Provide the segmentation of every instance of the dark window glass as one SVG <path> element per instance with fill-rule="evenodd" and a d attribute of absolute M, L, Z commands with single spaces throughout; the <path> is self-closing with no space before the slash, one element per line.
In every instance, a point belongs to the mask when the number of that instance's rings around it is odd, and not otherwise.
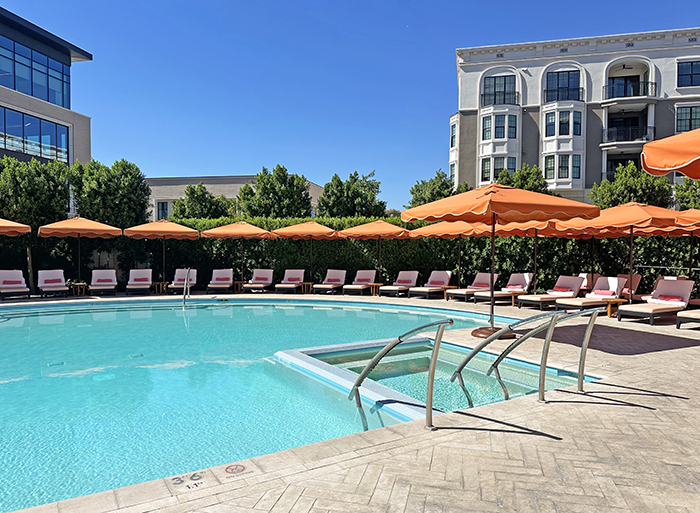
<path fill-rule="evenodd" d="M 15 53 L 28 59 L 31 60 L 31 50 L 28 48 L 18 43 L 15 43 Z"/>
<path fill-rule="evenodd" d="M 41 120 L 41 156 L 52 160 L 56 158 L 56 124 L 45 120 Z"/>
<path fill-rule="evenodd" d="M 454 183 L 455 177 L 455 164 L 453 163 L 452 162 L 449 166 L 449 177 L 450 181 Z"/>
<path fill-rule="evenodd" d="M 64 82 L 63 87 L 63 105 L 65 108 L 70 109 L 70 86 L 69 84 Z"/>
<path fill-rule="evenodd" d="M 581 177 L 581 155 L 573 155 L 572 158 L 572 178 L 575 179 L 580 179 Z"/>
<path fill-rule="evenodd" d="M 684 62 L 678 63 L 678 87 L 696 86 L 700 86 L 700 61 L 695 61 L 693 62 Z"/>
<path fill-rule="evenodd" d="M 49 67 L 48 73 L 50 77 L 52 77 L 57 78 L 57 79 L 62 81 L 62 77 L 63 77 L 62 73 L 61 73 L 50 68 Z"/>
<path fill-rule="evenodd" d="M 559 135 L 570 135 L 570 126 L 569 122 L 570 118 L 570 111 L 560 111 L 559 114 Z"/>
<path fill-rule="evenodd" d="M 38 118 L 24 114 L 24 150 L 27 154 L 39 156 L 41 155 L 40 140 L 40 121 Z"/>
<path fill-rule="evenodd" d="M 4 56 L 0 56 L 0 85 L 14 90 L 14 61 Z"/>
<path fill-rule="evenodd" d="M 48 77 L 48 102 L 61 106 L 63 106 L 63 82 L 53 77 Z"/>
<path fill-rule="evenodd" d="M 68 128 L 62 125 L 56 125 L 57 133 L 57 138 L 56 142 L 57 150 L 57 160 L 64 162 L 68 161 Z"/>
<path fill-rule="evenodd" d="M 517 116 L 515 115 L 509 115 L 508 118 L 508 138 L 516 138 L 517 136 Z"/>
<path fill-rule="evenodd" d="M 16 62 L 15 65 L 15 89 L 20 92 L 31 95 L 31 89 L 32 85 L 31 78 L 31 70 L 29 67 L 18 62 Z"/>
<path fill-rule="evenodd" d="M 62 73 L 63 69 L 63 65 L 59 62 L 51 58 L 48 59 L 48 64 L 49 68 L 58 71 L 58 72 Z"/>
<path fill-rule="evenodd" d="M 166 219 L 167 219 L 168 215 L 168 203 L 166 202 L 158 202 L 157 209 L 158 207 L 157 220 Z"/>
<path fill-rule="evenodd" d="M 487 116 L 483 118 L 482 125 L 482 140 L 490 140 L 491 138 L 491 116 Z"/>
<path fill-rule="evenodd" d="M 516 157 L 508 157 L 507 164 L 507 168 L 510 174 L 513 174 L 516 170 L 516 165 L 517 160 Z"/>
<path fill-rule="evenodd" d="M 700 128 L 700 106 L 695 106 L 693 107 L 678 107 L 677 112 L 677 121 L 676 132 L 683 132 Z"/>
<path fill-rule="evenodd" d="M 0 55 L 2 55 L 14 61 L 14 52 L 0 46 Z"/>
<path fill-rule="evenodd" d="M 0 108 L 0 148 L 5 148 L 5 124 L 4 113 L 5 109 L 1 107 Z"/>
<path fill-rule="evenodd" d="M 507 76 L 487 77 L 484 80 L 484 105 L 516 104 L 515 81 L 515 75 L 505 75 Z"/>
<path fill-rule="evenodd" d="M 558 174 L 558 178 L 565 179 L 569 178 L 569 155 L 560 155 L 559 158 Z"/>
<path fill-rule="evenodd" d="M 3 47 L 11 51 L 13 51 L 13 41 L 1 35 L 0 36 L 0 47 Z"/>
<path fill-rule="evenodd" d="M 493 159 L 494 165 L 494 180 L 497 180 L 499 175 L 505 168 L 505 158 L 503 157 L 496 157 Z"/>
<path fill-rule="evenodd" d="M 578 111 L 574 111 L 573 114 L 573 135 L 579 136 L 581 135 L 581 131 L 582 113 Z"/>
<path fill-rule="evenodd" d="M 40 65 L 47 66 L 48 64 L 48 58 L 44 55 L 38 52 L 34 51 L 32 51 L 32 60 L 37 63 L 42 64 Z"/>
<path fill-rule="evenodd" d="M 15 151 L 23 152 L 23 122 L 21 113 L 9 109 L 5 109 L 6 141 L 6 148 Z"/>
<path fill-rule="evenodd" d="M 573 71 L 547 72 L 547 84 L 545 101 L 549 102 L 567 100 L 581 100 L 580 85 L 580 72 L 577 70 Z"/>
<path fill-rule="evenodd" d="M 32 70 L 32 76 L 33 86 L 32 95 L 37 98 L 48 101 L 48 79 L 47 74 L 37 70 Z"/>
<path fill-rule="evenodd" d="M 495 115 L 494 138 L 496 139 L 501 139 L 505 138 L 505 115 Z"/>
<path fill-rule="evenodd" d="M 454 148 L 456 144 L 456 126 L 454 123 L 450 128 L 450 148 Z"/>
<path fill-rule="evenodd" d="M 546 125 L 545 136 L 547 137 L 554 136 L 555 134 L 555 113 L 547 113 L 546 116 Z"/>
<path fill-rule="evenodd" d="M 490 181 L 490 163 L 491 165 L 490 159 L 487 158 L 482 160 L 481 172 L 481 181 L 484 182 Z"/>
<path fill-rule="evenodd" d="M 554 178 L 555 161 L 555 157 L 553 156 L 546 156 L 545 159 L 545 178 L 549 180 Z"/>

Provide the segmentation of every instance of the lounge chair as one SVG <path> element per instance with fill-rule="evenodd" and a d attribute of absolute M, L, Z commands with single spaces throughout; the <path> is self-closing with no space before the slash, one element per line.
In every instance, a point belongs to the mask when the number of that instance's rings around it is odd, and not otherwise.
<path fill-rule="evenodd" d="M 580 288 L 579 293 L 584 294 L 591 292 L 595 284 L 600 276 L 600 274 L 594 273 L 593 274 L 589 273 L 580 273 L 578 276 L 583 278 L 584 280 Z"/>
<path fill-rule="evenodd" d="M 418 271 L 400 271 L 395 282 L 391 285 L 386 285 L 379 287 L 378 293 L 380 296 L 384 294 L 389 295 L 394 295 L 398 297 L 401 294 L 406 294 L 411 287 L 415 287 L 418 276 Z"/>
<path fill-rule="evenodd" d="M 452 273 L 451 271 L 437 271 L 433 270 L 427 283 L 422 287 L 412 287 L 409 289 L 407 294 L 409 298 L 412 296 L 422 296 L 429 300 L 431 295 L 438 295 L 442 300 L 444 296 L 445 287 L 449 285 Z"/>
<path fill-rule="evenodd" d="M 533 273 L 512 273 L 506 286 L 499 290 L 495 290 L 493 295 L 495 301 L 501 301 L 505 300 L 511 302 L 513 301 L 513 292 L 527 292 L 532 281 Z M 479 301 L 490 301 L 491 295 L 490 290 L 485 291 L 477 291 L 473 293 L 473 298 L 475 303 Z"/>
<path fill-rule="evenodd" d="M 661 275 L 657 277 L 651 293 L 641 294 L 633 294 L 633 301 L 640 301 L 645 302 L 652 297 L 653 293 L 656 289 L 659 283 L 664 280 L 670 281 L 683 280 L 688 279 L 684 276 L 663 276 Z M 692 304 L 693 299 L 689 304 Z"/>
<path fill-rule="evenodd" d="M 520 308 L 524 304 L 538 305 L 541 311 L 545 305 L 554 305 L 557 299 L 566 298 L 576 298 L 584 279 L 585 278 L 573 276 L 560 276 L 552 289 L 547 290 L 546 294 L 539 294 L 523 295 L 518 297 L 518 307 Z"/>
<path fill-rule="evenodd" d="M 69 288 L 66 285 L 63 270 L 59 269 L 57 270 L 42 270 L 38 271 L 38 285 L 41 297 L 44 297 L 62 295 L 67 296 Z"/>
<path fill-rule="evenodd" d="M 243 285 L 243 292 L 250 291 L 262 291 L 271 289 L 273 285 L 272 281 L 273 275 L 273 269 L 254 269 L 252 279 Z"/>
<path fill-rule="evenodd" d="M 150 294 L 150 290 L 152 285 L 152 269 L 130 269 L 129 278 L 126 288 L 126 295 L 138 293 L 145 294 Z"/>
<path fill-rule="evenodd" d="M 598 306 L 604 306 L 608 304 L 604 299 L 615 299 L 619 298 L 627 282 L 627 278 L 621 277 L 599 277 L 591 292 L 586 294 L 585 297 L 560 298 L 555 301 L 556 309 L 564 309 L 577 308 L 581 310 Z"/>
<path fill-rule="evenodd" d="M 323 283 L 319 284 L 314 284 L 312 288 L 313 293 L 327 293 L 334 294 L 338 291 L 341 290 L 345 282 L 346 270 L 328 269 Z"/>
<path fill-rule="evenodd" d="M 700 322 L 700 310 L 697 309 L 693 310 L 685 310 L 677 312 L 676 317 L 676 328 L 680 329 L 682 323 L 687 322 Z"/>
<path fill-rule="evenodd" d="M 633 274 L 631 288 L 627 282 L 620 294 L 620 297 L 623 298 L 629 299 L 630 295 L 630 287 L 633 299 L 641 280 L 641 274 Z M 618 274 L 617 277 L 622 279 L 629 280 L 629 274 Z"/>
<path fill-rule="evenodd" d="M 446 291 L 446 300 L 461 298 L 466 301 L 478 291 L 490 291 L 490 273 L 482 272 L 478 272 L 472 283 L 469 287 L 462 289 L 452 289 Z M 495 272 L 493 282 L 495 284 L 498 278 L 499 274 Z"/>
<path fill-rule="evenodd" d="M 660 280 L 651 298 L 647 299 L 647 303 L 621 305 L 618 309 L 618 321 L 621 321 L 623 317 L 634 317 L 649 318 L 650 324 L 653 325 L 655 318 L 663 316 L 673 315 L 687 307 L 694 284 L 694 280 Z"/>
<path fill-rule="evenodd" d="M 180 269 L 176 269 L 173 281 L 168 286 L 168 292 L 176 293 L 182 293 L 185 286 L 188 269 L 180 268 Z M 189 269 L 189 288 L 196 284 L 197 270 L 195 269 Z"/>
<path fill-rule="evenodd" d="M 375 282 L 376 276 L 376 270 L 358 270 L 356 274 L 355 279 L 352 284 L 346 285 L 343 288 L 343 294 L 348 293 L 353 293 L 357 292 L 362 296 L 366 290 L 370 291 L 371 288 L 369 284 Z"/>
<path fill-rule="evenodd" d="M 207 287 L 207 295 L 210 291 L 219 292 L 225 292 L 229 291 L 233 284 L 233 268 L 227 269 L 217 269 L 213 270 L 211 280 Z"/>
<path fill-rule="evenodd" d="M 287 269 L 281 283 L 275 285 L 275 292 L 293 292 L 295 293 L 301 289 L 301 285 L 304 279 L 305 269 Z"/>
<path fill-rule="evenodd" d="M 103 294 L 110 293 L 116 296 L 117 279 L 116 274 L 116 270 L 112 269 L 100 269 L 92 271 L 92 275 L 90 287 L 90 294 Z"/>
<path fill-rule="evenodd" d="M 0 299 L 3 299 L 7 297 L 19 297 L 26 296 L 28 299 L 30 296 L 30 291 L 27 287 L 21 270 L 0 270 Z"/>

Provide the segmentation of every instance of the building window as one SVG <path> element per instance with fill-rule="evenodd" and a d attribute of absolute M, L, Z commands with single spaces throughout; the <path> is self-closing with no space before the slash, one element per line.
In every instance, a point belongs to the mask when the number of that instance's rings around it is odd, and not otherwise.
<path fill-rule="evenodd" d="M 510 104 L 513 105 L 518 104 L 518 96 L 515 90 L 515 75 L 504 75 L 506 76 L 486 77 L 484 80 L 484 93 L 482 96 L 482 106 Z"/>
<path fill-rule="evenodd" d="M 508 157 L 507 162 L 507 166 L 508 172 L 512 175 L 516 170 L 517 161 L 516 157 Z"/>
<path fill-rule="evenodd" d="M 0 131 L 0 148 L 67 163 L 68 159 L 68 131 L 67 127 L 45 120 L 9 109 L 0 107 L 0 129 L 4 126 L 4 130 Z"/>
<path fill-rule="evenodd" d="M 487 116 L 483 118 L 482 125 L 482 140 L 490 140 L 491 138 L 491 116 Z"/>
<path fill-rule="evenodd" d="M 560 111 L 559 114 L 559 136 L 566 135 L 570 135 L 570 126 L 569 122 L 570 118 L 570 111 Z"/>
<path fill-rule="evenodd" d="M 491 161 L 487 158 L 482 160 L 481 167 L 481 180 L 482 182 L 486 182 L 490 181 L 490 167 Z"/>
<path fill-rule="evenodd" d="M 456 145 L 456 124 L 452 124 L 450 128 L 450 148 L 454 148 Z"/>
<path fill-rule="evenodd" d="M 555 156 L 545 156 L 545 179 L 549 180 L 554 179 L 555 167 Z"/>
<path fill-rule="evenodd" d="M 569 179 L 569 155 L 559 155 L 558 178 L 561 179 Z"/>
<path fill-rule="evenodd" d="M 70 67 L 16 42 L 4 36 L 0 36 L 0 85 L 66 108 L 70 109 Z"/>
<path fill-rule="evenodd" d="M 695 106 L 691 107 L 677 107 L 677 121 L 676 132 L 683 132 L 700 128 L 700 106 Z"/>
<path fill-rule="evenodd" d="M 573 135 L 578 136 L 580 136 L 582 132 L 581 133 L 582 113 L 579 111 L 574 111 L 573 114 Z"/>
<path fill-rule="evenodd" d="M 505 168 L 505 157 L 494 157 L 493 161 L 494 163 L 494 180 L 497 180 L 499 175 Z"/>
<path fill-rule="evenodd" d="M 574 71 L 547 72 L 547 85 L 545 91 L 545 102 L 561 101 L 572 100 L 581 101 L 580 72 L 578 70 Z"/>
<path fill-rule="evenodd" d="M 455 181 L 455 165 L 454 163 L 450 163 L 449 166 L 449 179 L 454 185 Z"/>
<path fill-rule="evenodd" d="M 678 87 L 696 86 L 700 86 L 700 61 L 695 61 L 693 62 L 682 62 L 678 63 Z"/>
<path fill-rule="evenodd" d="M 573 155 L 572 158 L 572 178 L 575 179 L 580 179 L 581 177 L 581 155 Z"/>
<path fill-rule="evenodd" d="M 509 139 L 513 139 L 517 137 L 517 116 L 515 115 L 509 115 L 508 118 L 508 137 Z"/>
<path fill-rule="evenodd" d="M 497 115 L 495 116 L 494 139 L 501 139 L 505 138 L 505 115 Z"/>
<path fill-rule="evenodd" d="M 157 202 L 157 220 L 166 219 L 168 218 L 168 202 Z"/>
<path fill-rule="evenodd" d="M 546 126 L 545 137 L 556 136 L 555 129 L 555 122 L 556 116 L 554 112 L 546 114 L 545 124 Z"/>

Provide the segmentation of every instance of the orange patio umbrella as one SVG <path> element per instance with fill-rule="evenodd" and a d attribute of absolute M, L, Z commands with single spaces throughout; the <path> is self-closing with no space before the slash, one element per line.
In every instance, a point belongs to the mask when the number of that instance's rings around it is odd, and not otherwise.
<path fill-rule="evenodd" d="M 136 226 L 124 230 L 124 235 L 136 239 L 162 239 L 163 243 L 163 262 L 162 279 L 165 280 L 165 239 L 183 239 L 196 240 L 199 236 L 199 232 L 194 229 L 162 219 L 157 221 Z"/>
<path fill-rule="evenodd" d="M 241 239 L 241 280 L 243 280 L 244 266 L 243 239 L 276 239 L 277 236 L 268 231 L 253 225 L 244 221 L 234 223 L 203 231 L 201 235 L 205 238 L 228 239 Z"/>
<path fill-rule="evenodd" d="M 271 232 L 280 237 L 294 240 L 305 239 L 309 239 L 311 244 L 310 249 L 310 265 L 313 260 L 313 240 L 329 240 L 343 238 L 338 232 L 313 221 L 311 221 L 276 229 Z"/>
<path fill-rule="evenodd" d="M 378 261 L 379 273 L 381 273 L 381 243 L 382 239 L 405 239 L 411 237 L 411 231 L 396 225 L 387 222 L 382 220 L 375 221 L 355 226 L 338 232 L 339 236 L 364 240 L 374 239 L 378 239 Z"/>
<path fill-rule="evenodd" d="M 16 236 L 27 233 L 31 232 L 31 227 L 27 225 L 3 219 L 0 218 L 0 235 L 11 236 Z"/>
<path fill-rule="evenodd" d="M 653 175 L 661 176 L 673 171 L 678 171 L 691 178 L 700 179 L 700 128 L 644 144 L 641 156 L 641 163 L 644 170 Z"/>
<path fill-rule="evenodd" d="M 535 221 L 562 220 L 571 219 L 576 217 L 593 218 L 599 215 L 600 209 L 596 206 L 562 198 L 506 186 L 496 183 L 403 211 L 402 219 L 408 222 L 421 219 L 429 221 L 443 220 L 448 221 L 487 222 L 491 224 L 491 268 L 490 285 L 491 291 L 490 328 L 475 330 L 474 335 L 485 337 L 497 331 L 494 326 L 494 313 L 493 278 L 495 270 L 495 228 L 497 222 L 503 223 Z"/>
<path fill-rule="evenodd" d="M 81 281 L 80 248 L 80 237 L 97 238 L 109 238 L 122 235 L 122 230 L 112 226 L 77 216 L 73 218 L 68 219 L 49 224 L 39 227 L 38 234 L 41 237 L 73 237 L 78 239 L 78 280 Z"/>

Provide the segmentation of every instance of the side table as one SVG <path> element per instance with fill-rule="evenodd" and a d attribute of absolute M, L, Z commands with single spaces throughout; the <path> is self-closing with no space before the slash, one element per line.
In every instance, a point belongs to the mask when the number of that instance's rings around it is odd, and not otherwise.
<path fill-rule="evenodd" d="M 511 290 L 513 291 L 507 291 L 511 294 L 511 299 L 512 307 L 516 307 L 516 298 L 521 295 L 524 295 L 528 293 L 527 291 L 515 290 Z"/>
<path fill-rule="evenodd" d="M 314 282 L 301 282 L 301 290 L 302 294 L 310 294 L 313 286 Z"/>
<path fill-rule="evenodd" d="M 72 294 L 72 296 L 77 297 L 85 296 L 86 294 L 87 284 L 83 282 L 75 282 L 71 284 Z"/>
<path fill-rule="evenodd" d="M 369 283 L 370 290 L 370 294 L 373 296 L 378 296 L 379 294 L 379 288 L 384 284 L 382 283 Z"/>
<path fill-rule="evenodd" d="M 442 287 L 444 296 L 444 299 L 447 300 L 447 290 L 455 289 L 459 288 L 457 286 L 447 285 Z"/>
<path fill-rule="evenodd" d="M 608 318 L 613 317 L 612 309 L 613 305 L 617 305 L 618 306 L 625 303 L 628 303 L 628 299 L 618 298 L 602 298 L 603 300 L 607 305 L 607 314 Z"/>
<path fill-rule="evenodd" d="M 154 290 L 155 294 L 162 295 L 167 294 L 168 283 L 167 281 L 165 282 L 155 282 L 153 283 L 154 287 Z"/>
<path fill-rule="evenodd" d="M 242 291 L 242 286 L 244 283 L 244 281 L 233 281 L 232 284 L 232 289 L 233 293 L 241 293 Z"/>

